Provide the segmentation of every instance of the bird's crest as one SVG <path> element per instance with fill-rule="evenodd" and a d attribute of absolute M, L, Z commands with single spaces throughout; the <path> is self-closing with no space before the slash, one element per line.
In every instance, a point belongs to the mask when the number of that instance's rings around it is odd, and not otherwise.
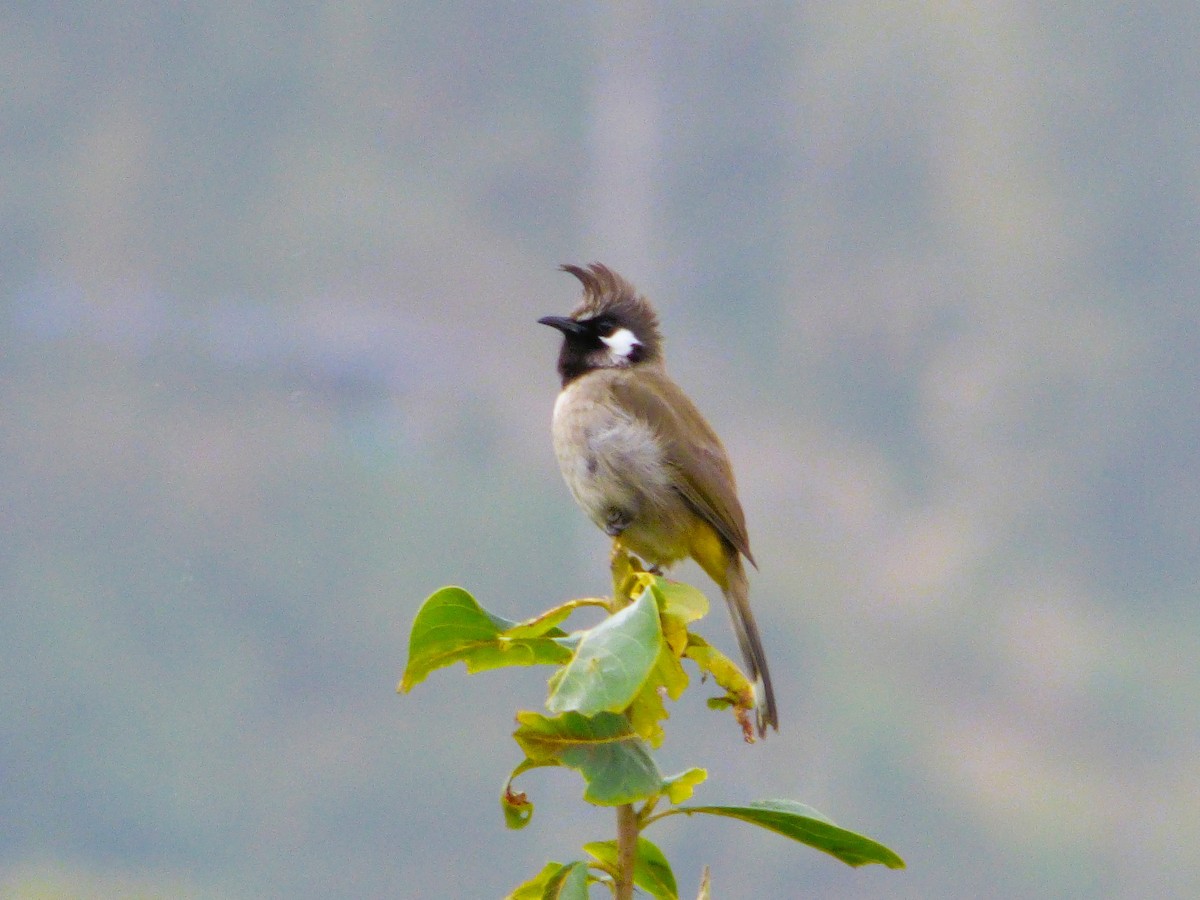
<path fill-rule="evenodd" d="M 603 264 L 593 262 L 586 267 L 569 264 L 561 265 L 560 269 L 573 275 L 581 282 L 584 292 L 583 301 L 571 312 L 571 318 L 582 321 L 604 315 L 611 316 L 635 335 L 644 347 L 647 357 L 657 357 L 661 355 L 662 340 L 658 317 L 648 300 L 637 291 L 632 284 Z"/>

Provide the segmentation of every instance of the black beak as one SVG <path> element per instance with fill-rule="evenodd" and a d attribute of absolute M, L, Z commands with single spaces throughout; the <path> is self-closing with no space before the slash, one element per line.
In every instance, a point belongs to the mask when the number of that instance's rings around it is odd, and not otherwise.
<path fill-rule="evenodd" d="M 578 335 L 584 334 L 586 330 L 580 323 L 569 317 L 553 316 L 546 316 L 538 320 L 538 323 L 550 326 L 562 332 L 565 336 Z"/>

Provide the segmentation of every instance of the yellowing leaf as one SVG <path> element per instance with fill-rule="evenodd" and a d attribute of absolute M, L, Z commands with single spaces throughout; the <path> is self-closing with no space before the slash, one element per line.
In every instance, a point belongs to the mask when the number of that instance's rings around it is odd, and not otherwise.
<path fill-rule="evenodd" d="M 664 614 L 680 619 L 686 624 L 697 620 L 708 614 L 710 608 L 706 596 L 698 589 L 686 583 L 673 581 L 660 577 L 656 580 L 656 588 L 661 598 L 661 607 Z"/>
<path fill-rule="evenodd" d="M 678 774 L 665 779 L 665 792 L 672 804 L 678 804 L 690 799 L 695 787 L 707 779 L 707 772 L 704 768 L 694 767 Z"/>

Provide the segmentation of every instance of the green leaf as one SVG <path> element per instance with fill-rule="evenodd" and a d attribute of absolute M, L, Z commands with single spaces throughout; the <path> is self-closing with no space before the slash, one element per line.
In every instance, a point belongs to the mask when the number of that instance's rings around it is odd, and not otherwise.
<path fill-rule="evenodd" d="M 788 800 L 758 801 L 747 806 L 722 806 L 680 807 L 666 812 L 659 818 L 678 813 L 691 814 L 703 813 L 734 818 L 760 826 L 827 853 L 851 866 L 879 863 L 893 869 L 904 868 L 906 864 L 895 852 L 871 839 L 839 827 L 822 814 L 809 806 Z"/>
<path fill-rule="evenodd" d="M 638 837 L 637 856 L 633 876 L 635 885 L 652 896 L 664 900 L 677 900 L 678 895 L 676 881 L 666 857 L 658 847 L 644 838 Z M 605 869 L 615 875 L 618 870 L 618 849 L 615 841 L 585 843 L 583 849 L 604 865 Z"/>
<path fill-rule="evenodd" d="M 504 636 L 514 639 L 542 637 L 552 632 L 552 636 L 562 636 L 563 632 L 555 629 L 577 609 L 590 606 L 606 606 L 605 601 L 583 599 L 569 601 L 519 623 L 512 623 L 503 629 Z"/>
<path fill-rule="evenodd" d="M 542 900 L 548 883 L 564 868 L 563 864 L 551 861 L 547 863 L 536 877 L 521 884 L 506 896 L 504 900 Z"/>
<path fill-rule="evenodd" d="M 558 641 L 567 637 L 561 630 L 551 627 L 544 636 L 511 638 L 505 631 L 524 627 L 483 610 L 469 592 L 461 588 L 451 586 L 439 589 L 426 600 L 418 611 L 410 635 L 408 662 L 398 690 L 408 692 L 435 670 L 462 661 L 471 673 L 509 666 L 527 666 L 539 664 L 561 664 L 571 657 L 571 650 Z"/>
<path fill-rule="evenodd" d="M 644 741 L 638 736 L 624 716 L 606 712 L 590 717 L 570 712 L 551 718 L 531 711 L 521 711 L 517 716 L 519 726 L 514 736 L 531 763 L 546 765 L 560 764 L 578 770 L 586 782 L 584 800 L 596 804 L 614 806 L 647 799 L 663 790 L 663 779 Z"/>
<path fill-rule="evenodd" d="M 547 881 L 542 897 L 546 900 L 588 900 L 588 871 L 586 863 L 577 861 L 564 866 Z"/>
<path fill-rule="evenodd" d="M 672 804 L 679 804 L 690 798 L 695 787 L 706 780 L 708 773 L 704 768 L 694 767 L 673 776 L 666 778 L 664 782 L 664 790 Z"/>
<path fill-rule="evenodd" d="M 554 714 L 571 711 L 590 716 L 603 711 L 621 712 L 631 703 L 646 681 L 663 644 L 657 606 L 651 592 L 647 590 L 634 602 L 584 633 L 568 665 L 551 680 L 551 692 L 546 706 Z"/>
<path fill-rule="evenodd" d="M 543 898 L 556 898 L 556 900 L 588 900 L 588 872 L 586 863 L 578 861 L 568 864 L 550 862 L 532 879 L 520 885 L 504 898 L 507 900 L 543 900 Z"/>

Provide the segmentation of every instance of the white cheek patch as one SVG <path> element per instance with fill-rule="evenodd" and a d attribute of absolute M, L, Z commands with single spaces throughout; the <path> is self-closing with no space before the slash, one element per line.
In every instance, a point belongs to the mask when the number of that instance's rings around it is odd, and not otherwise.
<path fill-rule="evenodd" d="M 601 341 L 609 347 L 614 357 L 620 360 L 628 361 L 635 347 L 641 346 L 641 343 L 629 329 L 621 327 L 606 337 L 600 337 Z"/>

